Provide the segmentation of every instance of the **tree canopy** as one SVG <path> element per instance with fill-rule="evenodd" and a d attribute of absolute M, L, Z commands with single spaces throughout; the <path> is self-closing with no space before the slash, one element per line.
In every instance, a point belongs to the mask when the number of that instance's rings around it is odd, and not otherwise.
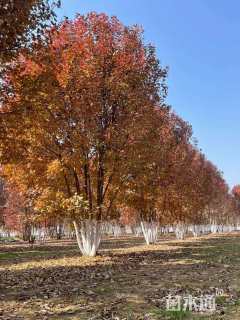
<path fill-rule="evenodd" d="M 54 10 L 55 7 L 60 5 L 60 1 L 36 0 L 5 0 L 0 2 L 0 62 L 9 62 L 18 53 L 21 48 L 28 46 L 30 42 L 43 37 L 47 27 L 56 22 L 56 16 Z"/>

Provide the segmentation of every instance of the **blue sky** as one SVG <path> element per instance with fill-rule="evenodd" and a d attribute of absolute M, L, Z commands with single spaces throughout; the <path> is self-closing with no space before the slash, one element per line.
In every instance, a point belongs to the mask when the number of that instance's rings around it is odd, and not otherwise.
<path fill-rule="evenodd" d="M 127 0 L 62 0 L 62 8 L 58 11 L 59 17 L 66 16 L 72 19 L 77 12 L 83 14 L 91 11 L 104 12 L 110 15 L 116 15 L 124 24 L 129 25 L 137 24 L 142 25 L 145 31 L 145 41 L 154 44 L 157 49 L 157 54 L 162 64 L 170 67 L 168 80 L 169 90 L 168 102 L 176 112 L 192 125 L 194 134 L 198 141 L 200 147 L 209 159 L 219 167 L 224 173 L 224 177 L 230 186 L 240 183 L 240 150 L 239 146 L 240 92 L 240 2 L 236 0 Z"/>

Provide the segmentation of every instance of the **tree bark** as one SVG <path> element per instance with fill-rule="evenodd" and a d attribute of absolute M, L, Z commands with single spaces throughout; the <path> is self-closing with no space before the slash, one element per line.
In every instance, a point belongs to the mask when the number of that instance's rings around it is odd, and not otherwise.
<path fill-rule="evenodd" d="M 95 220 L 84 220 L 86 221 L 81 221 L 80 226 L 77 221 L 74 221 L 73 224 L 75 229 L 77 241 L 79 248 L 81 252 L 84 256 L 92 256 L 90 257 L 96 256 L 97 251 L 99 247 L 101 239 L 101 226 L 99 222 Z"/>
<path fill-rule="evenodd" d="M 142 229 L 147 245 L 153 244 L 157 242 L 158 232 L 158 224 L 155 222 L 150 222 L 142 221 L 141 224 Z"/>

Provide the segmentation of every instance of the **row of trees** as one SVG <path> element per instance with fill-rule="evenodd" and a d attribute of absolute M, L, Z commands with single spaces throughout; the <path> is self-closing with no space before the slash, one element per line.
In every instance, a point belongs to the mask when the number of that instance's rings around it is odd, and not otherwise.
<path fill-rule="evenodd" d="M 102 221 L 120 220 L 132 224 L 141 223 L 147 242 L 154 242 L 157 224 L 178 224 L 179 228 L 186 224 L 227 223 L 235 223 L 236 219 L 235 203 L 221 174 L 217 169 L 198 149 L 192 138 L 192 131 L 190 125 L 177 116 L 166 103 L 167 87 L 166 83 L 167 69 L 161 66 L 156 56 L 154 47 L 144 44 L 141 28 L 137 27 L 125 27 L 114 17 L 110 18 L 104 14 L 91 13 L 86 16 L 77 16 L 74 21 L 66 20 L 48 32 L 49 41 L 36 41 L 8 64 L 1 85 L 0 120 L 0 151 L 2 167 L 2 175 L 8 191 L 8 206 L 4 208 L 6 216 L 13 218 L 15 212 L 23 214 L 28 224 L 41 223 L 48 221 L 70 221 L 74 226 L 79 247 L 83 254 L 95 255 L 99 246 L 101 234 L 100 225 Z M 18 210 L 12 210 L 10 204 L 17 206 Z"/>

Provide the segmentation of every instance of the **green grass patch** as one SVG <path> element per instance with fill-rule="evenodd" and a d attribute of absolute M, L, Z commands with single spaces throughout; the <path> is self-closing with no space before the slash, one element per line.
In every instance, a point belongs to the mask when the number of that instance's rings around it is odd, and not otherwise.
<path fill-rule="evenodd" d="M 11 242 L 15 242 L 19 241 L 19 239 L 15 237 L 0 237 L 0 243 L 3 242 L 4 243 Z"/>
<path fill-rule="evenodd" d="M 23 252 L 19 251 L 17 252 L 0 252 L 0 260 L 8 260 L 21 259 L 30 258 L 39 257 L 39 258 L 52 255 L 53 254 L 47 251 L 21 251 Z"/>
<path fill-rule="evenodd" d="M 219 305 L 221 305 L 222 306 L 226 304 L 226 297 L 224 296 L 217 296 L 215 302 L 216 300 L 216 304 Z"/>

